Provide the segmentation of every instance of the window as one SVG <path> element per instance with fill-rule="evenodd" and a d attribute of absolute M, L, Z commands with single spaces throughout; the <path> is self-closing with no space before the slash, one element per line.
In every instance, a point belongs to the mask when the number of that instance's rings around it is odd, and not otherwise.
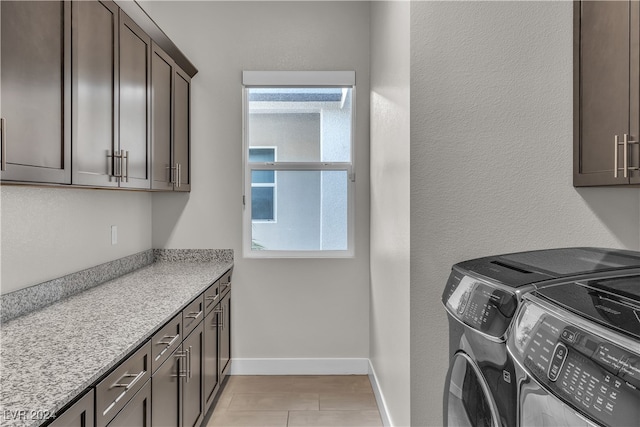
<path fill-rule="evenodd" d="M 244 96 L 244 194 L 243 245 L 246 257 L 344 257 L 353 255 L 353 196 L 355 176 L 353 165 L 353 128 L 355 89 L 355 72 L 264 72 L 243 72 Z"/>
<path fill-rule="evenodd" d="M 263 170 L 252 171 L 251 182 L 251 218 L 253 222 L 262 221 L 275 221 L 276 217 L 275 210 L 276 204 L 275 200 L 276 194 L 275 175 L 275 171 Z M 258 162 L 275 162 L 275 147 L 255 148 L 249 147 L 249 162 L 253 163 Z"/>

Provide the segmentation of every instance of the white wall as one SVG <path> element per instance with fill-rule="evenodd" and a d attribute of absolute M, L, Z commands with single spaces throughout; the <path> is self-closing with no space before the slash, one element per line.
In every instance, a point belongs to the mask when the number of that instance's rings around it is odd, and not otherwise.
<path fill-rule="evenodd" d="M 177 204 L 174 195 L 153 194 L 153 245 L 159 248 L 235 248 L 233 322 L 234 358 L 364 358 L 368 357 L 369 275 L 369 179 L 369 3 L 363 2 L 144 2 L 140 4 L 195 65 L 199 70 L 192 83 L 192 192 L 182 196 Z M 358 90 L 356 134 L 356 165 L 358 177 L 356 203 L 356 255 L 354 259 L 322 260 L 263 260 L 242 258 L 241 241 L 242 197 L 242 125 L 241 78 L 243 70 L 355 70 Z"/>
<path fill-rule="evenodd" d="M 1 292 L 6 293 L 33 285 L 151 248 L 151 194 L 128 191 L 109 191 L 78 189 L 28 187 L 5 185 L 0 188 L 1 202 Z M 118 225 L 118 245 L 111 245 L 111 225 Z"/>
<path fill-rule="evenodd" d="M 412 426 L 441 425 L 443 383 L 447 368 L 447 321 L 439 300 L 452 263 L 466 259 L 500 252 L 575 245 L 609 246 L 639 249 L 639 191 L 635 189 L 574 189 L 572 183 L 572 2 L 413 2 L 411 6 L 411 398 Z"/>
<path fill-rule="evenodd" d="M 409 172 L 410 160 L 409 114 L 410 92 L 409 84 L 410 76 L 410 2 L 373 2 L 371 8 L 371 233 L 370 360 L 387 408 L 390 424 L 396 426 L 408 426 L 410 422 L 410 330 L 409 325 L 410 285 L 409 244 L 410 226 Z"/>

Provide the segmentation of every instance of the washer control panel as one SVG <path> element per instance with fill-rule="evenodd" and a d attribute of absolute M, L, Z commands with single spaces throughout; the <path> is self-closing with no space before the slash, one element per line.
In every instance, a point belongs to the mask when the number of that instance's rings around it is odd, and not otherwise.
<path fill-rule="evenodd" d="M 503 337 L 509 325 L 517 307 L 517 299 L 515 295 L 497 286 L 493 286 L 487 283 L 465 275 L 454 270 L 451 274 L 444 292 L 442 301 L 449 313 L 463 323 L 488 335 L 498 338 Z"/>
<path fill-rule="evenodd" d="M 637 425 L 640 418 L 640 342 L 635 353 L 616 344 L 592 332 L 576 326 L 570 322 L 570 318 L 552 314 L 534 302 L 526 300 L 518 313 L 508 346 L 512 354 L 537 382 L 583 414 L 602 424 L 615 426 L 630 425 Z"/>

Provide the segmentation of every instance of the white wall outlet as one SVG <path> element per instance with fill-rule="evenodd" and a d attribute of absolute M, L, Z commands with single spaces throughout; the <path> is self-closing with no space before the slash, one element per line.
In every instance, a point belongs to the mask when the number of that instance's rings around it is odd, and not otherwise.
<path fill-rule="evenodd" d="M 117 243 L 117 227 L 116 225 L 112 225 L 111 228 L 111 243 L 112 245 L 116 245 Z"/>

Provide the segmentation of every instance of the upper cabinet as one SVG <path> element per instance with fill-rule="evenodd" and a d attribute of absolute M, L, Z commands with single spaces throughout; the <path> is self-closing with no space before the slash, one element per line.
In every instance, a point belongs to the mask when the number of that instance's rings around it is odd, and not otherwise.
<path fill-rule="evenodd" d="M 94 187 L 190 191 L 190 79 L 197 71 L 135 2 L 92 1 L 47 2 L 0 1 L 2 16 L 2 93 L 1 128 L 2 182 L 69 184 Z M 163 70 L 157 60 L 160 50 L 168 69 Z M 170 54 L 166 54 L 159 46 L 167 47 Z"/>
<path fill-rule="evenodd" d="M 630 185 L 640 183 L 640 144 L 640 8 L 638 2 L 583 1 L 574 3 L 574 186 Z"/>
<path fill-rule="evenodd" d="M 1 149 L 2 181 L 69 184 L 71 180 L 70 100 L 71 94 L 70 76 L 71 8 L 69 2 L 57 1 L 0 1 L 1 25 L 1 92 L 0 123 L 2 128 Z"/>
<path fill-rule="evenodd" d="M 152 189 L 161 190 L 190 191 L 190 78 L 171 58 L 167 53 L 154 43 L 152 51 L 152 142 L 153 156 Z"/>
<path fill-rule="evenodd" d="M 73 142 L 73 183 L 80 185 L 150 189 L 150 128 L 149 124 L 150 96 L 150 65 L 151 39 L 111 1 L 81 1 L 72 3 L 73 33 L 72 67 L 73 71 Z"/>

